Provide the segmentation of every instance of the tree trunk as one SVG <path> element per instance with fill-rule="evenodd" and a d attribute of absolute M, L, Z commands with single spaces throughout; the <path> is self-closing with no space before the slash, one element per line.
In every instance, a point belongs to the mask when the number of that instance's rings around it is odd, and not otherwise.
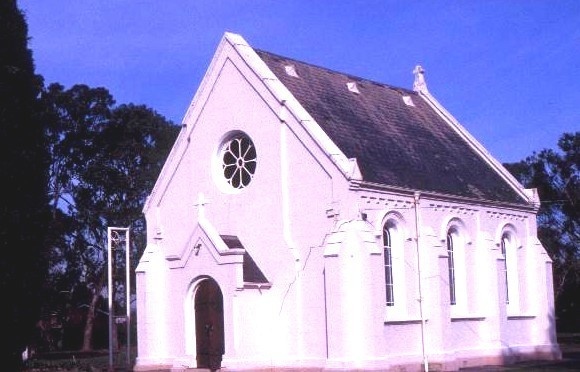
<path fill-rule="evenodd" d="M 82 351 L 89 351 L 93 350 L 92 340 L 93 338 L 94 325 L 96 314 L 98 302 L 104 286 L 104 274 L 95 287 L 89 308 L 88 310 L 83 337 L 83 342 Z M 117 325 L 113 318 L 112 331 L 112 346 L 113 351 L 118 351 L 119 349 L 117 333 Z M 114 309 L 111 315 L 115 316 Z M 114 292 L 113 297 L 114 299 Z"/>
<path fill-rule="evenodd" d="M 92 342 L 95 316 L 96 312 L 96 307 L 100 296 L 99 295 L 103 286 L 100 282 L 95 289 L 89 307 L 86 320 L 83 337 L 83 342 L 82 351 L 88 351 L 92 350 Z"/>

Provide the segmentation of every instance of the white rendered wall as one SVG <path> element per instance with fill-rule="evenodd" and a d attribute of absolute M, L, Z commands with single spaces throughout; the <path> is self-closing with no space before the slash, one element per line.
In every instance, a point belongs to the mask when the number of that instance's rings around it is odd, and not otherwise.
<path fill-rule="evenodd" d="M 460 203 L 423 199 L 420 204 L 420 224 L 424 311 L 427 320 L 425 330 L 426 354 L 433 363 L 445 363 L 459 367 L 483 362 L 498 363 L 506 356 L 521 352 L 546 356 L 558 356 L 554 323 L 550 319 L 553 314 L 548 297 L 553 296 L 546 268 L 547 255 L 535 237 L 535 215 L 530 211 L 491 208 Z M 409 359 L 420 360 L 421 348 L 420 325 L 410 311 L 407 322 L 391 322 L 387 317 L 382 326 L 384 331 L 373 343 L 380 352 L 374 357 L 385 358 L 390 363 L 404 362 Z M 508 225 L 516 231 L 520 246 L 517 251 L 520 268 L 520 305 L 515 314 L 508 315 L 505 299 L 505 284 L 500 281 L 504 273 L 498 271 L 502 266 L 498 234 Z M 375 224 L 379 235 L 384 216 L 395 212 L 400 214 L 409 231 L 409 245 L 414 245 L 414 209 L 411 196 L 364 193 L 361 206 L 371 224 Z M 446 245 L 446 229 L 454 223 L 461 227 L 465 252 L 464 275 L 455 278 L 465 280 L 465 302 L 457 311 L 449 303 L 448 268 Z M 379 286 L 374 294 L 384 299 L 384 287 Z M 406 295 L 413 297 L 419 297 L 411 288 Z M 384 281 L 384 275 L 379 275 L 377 282 Z M 389 306 L 383 305 L 384 310 L 389 313 Z M 377 245 L 382 244 L 377 237 Z"/>
<path fill-rule="evenodd" d="M 217 61 L 216 80 L 206 91 L 197 114 L 186 122 L 187 139 L 173 156 L 176 169 L 165 173 L 167 188 L 159 190 L 146 214 L 150 238 L 154 236 L 166 257 L 167 284 L 156 291 L 171 313 L 164 317 L 147 312 L 147 326 L 140 327 L 140 342 L 147 345 L 166 343 L 169 356 L 176 366 L 195 366 L 195 347 L 191 341 L 194 322 L 191 317 L 196 280 L 203 275 L 213 278 L 219 285 L 224 297 L 224 317 L 226 336 L 223 366 L 242 366 L 250 364 L 282 365 L 302 359 L 306 363 L 319 363 L 326 358 L 324 322 L 323 269 L 321 254 L 325 236 L 334 222 L 326 213 L 333 200 L 334 177 L 346 187 L 346 180 L 297 121 L 288 115 L 283 123 L 277 113 L 282 107 L 270 97 L 257 95 L 251 84 L 261 83 L 234 57 Z M 190 252 L 198 238 L 197 231 L 199 208 L 218 233 L 238 236 L 271 283 L 271 288 L 243 288 L 235 263 L 218 263 L 205 243 L 197 255 Z M 246 133 L 256 145 L 258 162 L 254 177 L 249 186 L 239 192 L 229 192 L 214 171 L 214 160 L 223 137 L 233 130 Z M 164 324 L 167 334 L 153 339 L 150 324 Z M 143 360 L 153 360 L 157 357 L 150 348 L 141 348 L 139 357 Z M 143 267 L 145 280 L 154 280 L 152 273 Z M 140 307 L 153 306 L 147 296 Z"/>

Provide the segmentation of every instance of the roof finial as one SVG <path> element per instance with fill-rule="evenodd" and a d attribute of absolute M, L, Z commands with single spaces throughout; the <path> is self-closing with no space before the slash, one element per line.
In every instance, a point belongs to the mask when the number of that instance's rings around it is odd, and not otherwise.
<path fill-rule="evenodd" d="M 427 91 L 427 86 L 425 81 L 424 74 L 425 70 L 419 65 L 417 65 L 413 71 L 413 73 L 415 76 L 413 87 L 413 90 L 417 92 L 422 92 L 426 93 Z"/>

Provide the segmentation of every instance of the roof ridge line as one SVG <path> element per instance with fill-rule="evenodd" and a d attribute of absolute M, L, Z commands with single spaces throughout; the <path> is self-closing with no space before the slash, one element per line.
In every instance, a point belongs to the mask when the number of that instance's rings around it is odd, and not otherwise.
<path fill-rule="evenodd" d="M 339 75 L 344 76 L 353 80 L 362 81 L 382 86 L 386 88 L 398 91 L 403 90 L 405 93 L 416 94 L 418 93 L 412 89 L 397 86 L 385 83 L 375 80 L 355 75 L 329 68 L 323 66 L 289 57 L 258 48 L 253 48 L 255 52 L 260 53 L 268 54 L 275 57 L 286 60 L 299 63 L 314 68 L 326 71 L 330 73 Z"/>

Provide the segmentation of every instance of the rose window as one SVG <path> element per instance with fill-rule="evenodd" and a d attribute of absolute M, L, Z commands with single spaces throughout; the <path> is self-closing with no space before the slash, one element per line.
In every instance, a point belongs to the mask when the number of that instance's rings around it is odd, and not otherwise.
<path fill-rule="evenodd" d="M 241 189 L 247 186 L 252 180 L 256 167 L 256 151 L 253 143 L 246 135 L 238 135 L 225 143 L 222 149 L 222 166 L 223 174 L 229 185 L 236 189 Z"/>

